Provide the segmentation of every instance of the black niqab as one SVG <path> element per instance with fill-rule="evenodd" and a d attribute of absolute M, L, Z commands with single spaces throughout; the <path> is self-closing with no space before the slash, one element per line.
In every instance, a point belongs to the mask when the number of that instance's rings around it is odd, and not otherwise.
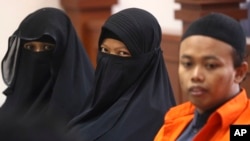
<path fill-rule="evenodd" d="M 155 17 L 151 14 L 144 10 L 136 8 L 129 8 L 112 15 L 103 25 L 99 41 L 99 46 L 103 41 L 107 36 L 106 32 L 111 32 L 118 37 L 114 39 L 119 39 L 125 44 L 132 55 L 132 57 L 122 57 L 101 53 L 100 48 L 99 49 L 97 66 L 95 74 L 95 78 L 94 85 L 87 103 L 81 114 L 71 121 L 69 125 L 72 133 L 78 132 L 81 137 L 81 140 L 94 141 L 152 141 L 158 131 L 163 123 L 166 111 L 175 104 L 174 98 L 168 75 L 160 47 L 161 37 L 161 29 Z"/>
<path fill-rule="evenodd" d="M 31 115 L 32 116 L 41 114 L 60 118 L 64 121 L 67 122 L 80 113 L 87 96 L 89 94 L 90 86 L 94 78 L 94 71 L 89 59 L 82 45 L 68 16 L 61 10 L 54 8 L 42 8 L 32 13 L 25 18 L 14 33 L 9 39 L 9 46 L 6 54 L 2 61 L 2 73 L 3 79 L 8 87 L 4 92 L 7 98 L 1 109 L 1 114 L 25 117 Z M 42 40 L 46 41 L 46 37 L 52 38 L 56 46 L 53 52 L 34 52 L 27 50 L 22 47 L 24 41 Z"/>

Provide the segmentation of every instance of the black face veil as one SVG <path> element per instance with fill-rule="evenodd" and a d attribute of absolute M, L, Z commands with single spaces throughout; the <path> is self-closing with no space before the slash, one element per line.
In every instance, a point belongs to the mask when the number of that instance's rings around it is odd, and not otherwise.
<path fill-rule="evenodd" d="M 0 111 L 7 113 L 5 114 L 26 116 L 32 114 L 32 115 L 41 113 L 42 114 L 54 115 L 61 118 L 65 121 L 68 121 L 79 113 L 88 94 L 94 73 L 93 68 L 87 55 L 83 47 L 78 38 L 70 20 L 65 13 L 58 9 L 52 8 L 42 8 L 32 13 L 25 18 L 14 33 L 9 39 L 8 51 L 2 61 L 2 75 L 4 81 L 8 87 L 4 92 L 7 98 Z M 51 38 L 56 46 L 52 52 L 34 52 L 27 50 L 22 47 L 24 41 L 31 41 L 44 39 L 45 36 Z"/>
<path fill-rule="evenodd" d="M 132 55 L 132 57 L 122 57 L 101 53 L 99 50 L 94 86 L 90 95 L 89 100 L 81 114 L 70 122 L 71 132 L 78 132 L 82 140 L 86 140 L 91 141 L 95 140 L 106 141 L 114 140 L 125 141 L 152 141 L 155 135 L 163 123 L 164 119 L 164 115 L 169 108 L 175 105 L 175 101 L 160 47 L 161 37 L 161 29 L 155 17 L 146 11 L 135 8 L 128 8 L 130 9 L 123 10 L 113 15 L 104 23 L 99 40 L 99 46 L 107 36 L 106 32 L 111 32 L 128 47 L 128 49 Z"/>

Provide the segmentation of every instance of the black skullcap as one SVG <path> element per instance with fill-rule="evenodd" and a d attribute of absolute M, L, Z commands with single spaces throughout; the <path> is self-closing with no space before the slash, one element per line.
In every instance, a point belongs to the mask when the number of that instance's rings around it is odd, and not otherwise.
<path fill-rule="evenodd" d="M 182 41 L 188 37 L 194 35 L 202 35 L 211 37 L 222 41 L 232 46 L 240 56 L 242 60 L 245 53 L 246 45 L 246 37 L 241 26 L 238 21 L 226 15 L 219 13 L 211 13 L 195 21 L 191 24 L 183 35 L 181 39 L 181 41 Z"/>

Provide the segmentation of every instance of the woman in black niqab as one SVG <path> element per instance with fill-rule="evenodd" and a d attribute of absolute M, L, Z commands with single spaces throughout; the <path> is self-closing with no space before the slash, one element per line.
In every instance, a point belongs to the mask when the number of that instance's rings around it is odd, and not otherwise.
<path fill-rule="evenodd" d="M 129 8 L 116 13 L 109 17 L 102 27 L 102 31 L 99 40 L 99 47 L 97 67 L 95 73 L 95 78 L 94 85 L 87 103 L 81 114 L 72 120 L 69 125 L 72 134 L 76 132 L 81 136 L 81 140 L 92 141 L 152 141 L 155 135 L 163 123 L 165 114 L 168 109 L 176 104 L 175 102 L 167 71 L 160 46 L 162 33 L 158 22 L 154 16 L 148 12 L 144 10 L 136 8 Z M 101 50 L 101 45 L 106 38 L 110 38 L 118 40 L 125 44 L 131 55 L 131 57 L 122 57 L 104 53 Z"/>
<path fill-rule="evenodd" d="M 4 81 L 8 87 L 4 92 L 7 98 L 0 111 L 1 114 L 24 117 L 37 115 L 38 118 L 41 115 L 46 115 L 56 117 L 66 123 L 74 117 L 79 114 L 90 88 L 94 74 L 94 71 L 89 59 L 82 45 L 68 16 L 62 11 L 58 9 L 49 7 L 40 9 L 28 15 L 21 23 L 18 28 L 9 39 L 8 50 L 2 61 L 2 75 Z M 36 52 L 28 50 L 23 47 L 24 43 L 28 42 L 33 41 L 47 42 L 55 45 L 55 47 L 52 51 Z"/>

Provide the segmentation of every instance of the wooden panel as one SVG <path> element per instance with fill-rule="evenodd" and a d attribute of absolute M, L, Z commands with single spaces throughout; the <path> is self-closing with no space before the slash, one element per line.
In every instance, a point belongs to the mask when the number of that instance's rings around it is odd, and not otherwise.
<path fill-rule="evenodd" d="M 99 9 L 101 7 L 106 7 L 110 8 L 110 5 L 112 5 L 118 2 L 116 1 L 118 0 L 61 0 L 61 5 L 63 5 L 65 9 L 76 10 L 88 10 Z"/>
<path fill-rule="evenodd" d="M 182 21 L 186 21 L 191 22 L 197 19 L 198 18 L 203 16 L 214 11 L 226 14 L 227 15 L 229 15 L 237 20 L 244 19 L 247 17 L 247 13 L 245 12 L 248 10 L 230 9 L 217 9 L 203 10 L 199 11 L 191 10 L 184 9 L 186 10 L 176 10 L 175 13 L 175 18 L 178 19 L 182 19 Z"/>
<path fill-rule="evenodd" d="M 87 23 L 83 26 L 83 30 L 87 36 L 84 36 L 83 38 L 85 41 L 85 46 L 89 47 L 87 49 L 87 51 L 89 56 L 91 60 L 93 65 L 96 67 L 96 60 L 98 48 L 98 41 L 101 30 L 101 26 L 103 25 L 104 21 L 105 20 L 94 20 L 92 21 L 91 21 Z"/>
<path fill-rule="evenodd" d="M 175 19 L 181 20 L 183 25 L 182 31 L 184 32 L 190 24 L 193 21 L 209 13 L 214 12 L 218 12 L 223 13 L 232 17 L 236 19 L 237 20 L 239 20 L 247 18 L 247 10 L 243 9 L 240 8 L 240 4 L 241 2 L 245 2 L 245 0 L 175 0 L 175 2 L 180 4 L 181 6 L 182 7 L 178 10 L 173 11 L 175 15 Z"/>
<path fill-rule="evenodd" d="M 187 4 L 199 4 L 197 5 L 206 4 L 219 4 L 232 3 L 236 3 L 245 2 L 245 0 L 175 0 L 175 2 Z"/>
<path fill-rule="evenodd" d="M 248 95 L 249 99 L 250 97 L 250 86 L 249 88 L 250 84 L 250 55 L 249 57 L 250 49 L 250 44 L 248 44 L 247 47 L 247 53 L 248 55 L 246 59 L 248 63 L 249 66 L 247 76 L 246 78 L 241 84 L 242 87 L 246 88 Z"/>
<path fill-rule="evenodd" d="M 96 56 L 98 39 L 100 32 L 101 27 L 105 20 L 112 14 L 111 11 L 112 6 L 117 3 L 117 0 L 65 0 L 61 0 L 61 4 L 63 8 L 66 12 L 70 18 L 82 43 L 83 43 L 86 50 L 94 67 L 96 66 Z"/>
<path fill-rule="evenodd" d="M 180 90 L 178 73 L 178 69 L 179 53 L 179 46 L 180 36 L 175 35 L 171 35 L 163 34 L 162 39 L 161 48 L 162 48 L 164 60 L 169 74 L 171 84 L 174 92 L 176 103 L 179 104 L 187 100 L 186 96 L 181 94 Z"/>

